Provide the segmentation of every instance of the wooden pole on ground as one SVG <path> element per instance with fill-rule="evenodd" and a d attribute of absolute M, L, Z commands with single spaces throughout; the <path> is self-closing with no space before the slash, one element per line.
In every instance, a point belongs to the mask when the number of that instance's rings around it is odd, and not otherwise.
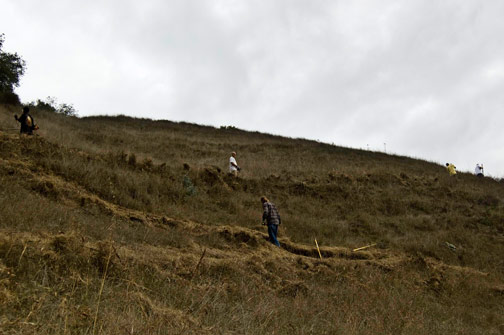
<path fill-rule="evenodd" d="M 354 252 L 357 251 L 369 248 L 376 245 L 376 243 L 375 243 L 365 246 L 354 249 L 353 250 Z"/>
<path fill-rule="evenodd" d="M 315 238 L 315 242 L 317 249 L 320 259 L 322 259 L 321 253 L 319 247 L 317 240 Z"/>

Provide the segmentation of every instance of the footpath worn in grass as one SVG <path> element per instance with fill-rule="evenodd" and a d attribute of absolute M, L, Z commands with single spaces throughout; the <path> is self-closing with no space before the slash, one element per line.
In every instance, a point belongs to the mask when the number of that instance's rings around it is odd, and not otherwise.
<path fill-rule="evenodd" d="M 504 243 L 503 182 L 461 174 L 451 179 L 441 165 L 409 158 L 338 147 L 300 139 L 291 139 L 227 128 L 219 129 L 189 124 L 118 117 L 74 118 L 38 109 L 32 112 L 41 129 L 37 137 L 20 137 L 14 129 L 13 106 L 0 109 L 0 334 L 458 334 L 500 334 L 504 332 Z M 283 221 L 280 231 L 280 250 L 267 242 L 265 228 L 260 225 L 260 195 L 267 195 L 279 208 Z M 226 174 L 229 152 L 236 151 L 244 173 L 237 179 Z M 352 249 L 372 243 L 377 245 L 359 252 Z M 314 245 L 315 237 L 321 246 L 322 260 Z"/>

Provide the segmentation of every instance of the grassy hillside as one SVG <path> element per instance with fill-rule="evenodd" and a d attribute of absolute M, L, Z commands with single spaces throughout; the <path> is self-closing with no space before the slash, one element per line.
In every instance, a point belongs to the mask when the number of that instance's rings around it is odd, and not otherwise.
<path fill-rule="evenodd" d="M 0 334 L 404 334 L 500 334 L 504 332 L 504 214 L 503 210 L 504 184 L 496 180 L 463 174 L 451 179 L 442 166 L 420 160 L 238 130 L 123 117 L 67 117 L 39 109 L 32 113 L 40 127 L 39 136 L 28 138 L 17 135 L 13 107 L 2 106 L 0 116 Z M 280 231 L 281 250 L 267 242 L 265 228 L 260 225 L 260 195 L 267 195 L 279 208 L 283 221 Z M 236 151 L 238 163 L 244 169 L 238 179 L 227 175 L 227 162 L 231 151 Z M 352 249 L 375 242 L 377 246 L 353 253 Z M 319 259 L 314 243 L 315 237 L 321 246 L 323 259 Z"/>

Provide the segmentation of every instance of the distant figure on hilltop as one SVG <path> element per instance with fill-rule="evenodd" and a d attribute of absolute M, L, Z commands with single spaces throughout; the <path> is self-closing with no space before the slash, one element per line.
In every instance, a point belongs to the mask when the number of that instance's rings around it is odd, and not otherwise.
<path fill-rule="evenodd" d="M 232 152 L 229 161 L 229 172 L 235 176 L 235 178 L 238 174 L 238 170 L 239 171 L 242 169 L 237 165 L 236 158 L 236 152 Z"/>
<path fill-rule="evenodd" d="M 448 171 L 451 177 L 452 176 L 453 176 L 457 174 L 456 170 L 456 166 L 454 164 L 450 163 L 446 163 L 446 168 Z"/>
<path fill-rule="evenodd" d="M 483 164 L 476 164 L 475 171 L 475 175 L 478 177 L 484 177 Z"/>
<path fill-rule="evenodd" d="M 268 229 L 269 241 L 279 247 L 280 245 L 277 238 L 278 232 L 278 227 L 281 223 L 281 219 L 277 209 L 274 204 L 269 201 L 265 196 L 261 196 L 261 200 L 263 208 L 263 213 L 262 217 L 263 225 L 267 225 Z"/>
<path fill-rule="evenodd" d="M 29 107 L 24 106 L 26 107 L 23 108 L 23 113 L 19 118 L 16 113 L 16 115 L 14 115 L 15 120 L 21 123 L 20 134 L 22 134 L 33 135 L 33 131 L 38 129 L 38 126 L 36 126 L 33 118 L 29 113 Z"/>

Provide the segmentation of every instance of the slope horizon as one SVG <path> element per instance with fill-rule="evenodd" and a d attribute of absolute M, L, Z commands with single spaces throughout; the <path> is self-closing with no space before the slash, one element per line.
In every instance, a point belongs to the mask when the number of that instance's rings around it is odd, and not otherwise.
<path fill-rule="evenodd" d="M 388 155 L 408 158 L 438 165 L 444 167 L 445 162 L 430 159 L 427 157 L 420 157 L 420 156 L 404 154 L 388 150 L 386 150 L 386 145 L 383 151 L 375 146 L 374 149 L 370 146 L 370 148 L 349 146 L 319 139 L 300 136 L 292 136 L 288 134 L 269 132 L 263 132 L 257 129 L 252 129 L 236 127 L 232 125 L 222 125 L 191 122 L 180 119 L 151 118 L 119 113 L 120 114 L 103 114 L 87 115 L 83 116 L 79 115 L 75 115 L 75 117 L 83 119 L 90 118 L 110 118 L 125 117 L 133 119 L 165 122 L 171 122 L 206 127 L 217 129 L 234 129 L 245 132 L 262 134 L 285 138 L 288 139 L 312 141 L 312 142 L 349 149 L 363 151 L 378 153 L 382 153 Z M 455 164 L 457 167 L 457 172 L 470 174 L 474 174 L 474 167 L 466 167 L 466 169 L 461 169 Z M 504 173 L 499 174 L 485 173 L 486 177 L 498 180 L 504 176 Z"/>

